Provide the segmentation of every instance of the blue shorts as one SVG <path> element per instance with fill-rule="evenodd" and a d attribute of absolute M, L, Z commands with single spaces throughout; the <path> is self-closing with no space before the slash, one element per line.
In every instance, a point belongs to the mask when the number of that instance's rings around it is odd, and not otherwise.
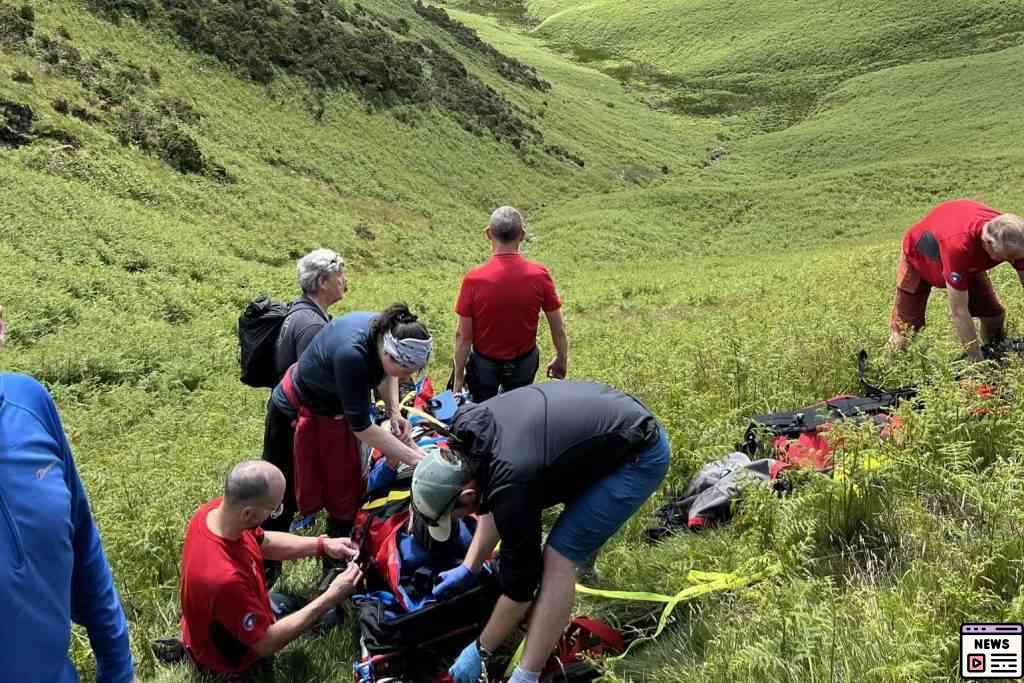
<path fill-rule="evenodd" d="M 546 544 L 579 566 L 591 559 L 610 537 L 614 535 L 657 489 L 667 474 L 670 457 L 670 445 L 663 427 L 658 440 L 654 446 L 640 453 L 635 462 L 629 462 L 597 482 L 577 498 L 567 504 L 548 536 Z"/>

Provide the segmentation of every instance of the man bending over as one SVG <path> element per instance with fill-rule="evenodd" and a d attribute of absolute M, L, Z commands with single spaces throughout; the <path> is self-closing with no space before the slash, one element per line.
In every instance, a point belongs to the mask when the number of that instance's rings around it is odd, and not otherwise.
<path fill-rule="evenodd" d="M 950 318 L 958 338 L 971 360 L 982 360 L 981 345 L 998 341 L 1004 334 L 1005 311 L 986 272 L 1002 262 L 1011 262 L 1024 286 L 1024 219 L 1012 214 L 1002 213 L 972 200 L 956 200 L 941 203 L 905 234 L 899 263 L 895 301 L 890 321 L 891 330 L 890 349 L 899 350 L 905 345 L 908 333 L 914 333 L 924 327 L 927 304 L 932 287 L 948 289 Z M 981 331 L 980 345 L 973 318 L 979 318 Z"/>
<path fill-rule="evenodd" d="M 635 398 L 604 385 L 578 382 L 553 382 L 521 388 L 481 403 L 462 407 L 453 421 L 452 453 L 429 454 L 413 472 L 412 501 L 436 540 L 448 540 L 454 519 L 479 511 L 481 516 L 464 563 L 442 575 L 433 595 L 443 597 L 475 585 L 485 561 L 501 540 L 498 579 L 502 594 L 479 640 L 466 647 L 450 670 L 456 683 L 477 683 L 487 664 L 487 657 L 512 633 L 534 602 L 523 659 L 509 683 L 534 683 L 570 618 L 577 572 L 642 505 L 663 481 L 669 465 L 670 448 L 665 432 L 651 412 Z M 542 511 L 561 502 L 564 509 L 542 547 Z"/>

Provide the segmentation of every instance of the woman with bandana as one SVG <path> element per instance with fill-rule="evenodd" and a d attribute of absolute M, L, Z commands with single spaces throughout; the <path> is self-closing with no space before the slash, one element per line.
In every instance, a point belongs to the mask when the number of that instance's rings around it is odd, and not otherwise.
<path fill-rule="evenodd" d="M 294 458 L 294 501 L 286 499 L 284 512 L 264 523 L 263 529 L 287 531 L 296 510 L 305 516 L 326 508 L 328 515 L 328 537 L 348 536 L 365 489 L 360 454 L 360 442 L 380 450 L 390 461 L 415 466 L 425 454 L 409 439 L 410 425 L 399 413 L 398 381 L 410 378 L 427 366 L 432 350 L 432 339 L 427 329 L 405 305 L 395 304 L 381 313 L 355 312 L 341 316 L 326 324 L 273 391 L 263 458 L 272 462 Z M 371 418 L 371 392 L 375 390 L 383 398 L 391 426 L 390 431 L 375 424 Z"/>

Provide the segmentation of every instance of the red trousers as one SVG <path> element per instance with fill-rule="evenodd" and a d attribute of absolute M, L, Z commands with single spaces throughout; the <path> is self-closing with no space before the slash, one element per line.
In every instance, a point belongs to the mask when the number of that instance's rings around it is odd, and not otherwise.
<path fill-rule="evenodd" d="M 295 365 L 284 374 L 283 388 L 289 402 L 298 412 L 294 441 L 294 485 L 297 508 L 301 515 L 310 515 L 324 508 L 333 519 L 345 521 L 354 520 L 366 488 L 360 455 L 360 444 L 343 416 L 318 416 L 300 403 L 291 378 Z"/>

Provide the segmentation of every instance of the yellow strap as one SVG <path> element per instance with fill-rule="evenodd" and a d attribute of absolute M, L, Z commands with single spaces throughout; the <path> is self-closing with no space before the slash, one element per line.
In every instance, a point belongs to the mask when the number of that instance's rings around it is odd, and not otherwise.
<path fill-rule="evenodd" d="M 444 434 L 449 434 L 449 427 L 429 414 L 413 407 L 405 406 L 401 406 L 401 410 L 408 415 L 414 415 L 422 418 L 429 422 L 436 427 L 440 428 Z"/>
<path fill-rule="evenodd" d="M 520 642 L 508 665 L 504 677 L 509 678 L 513 675 L 515 670 L 522 658 L 525 650 L 526 638 L 524 637 Z"/>
<path fill-rule="evenodd" d="M 650 636 L 633 641 L 622 655 L 611 659 L 614 661 L 626 656 L 631 648 L 637 643 L 657 638 L 668 624 L 669 618 L 678 604 L 706 594 L 741 588 L 760 581 L 780 573 L 782 569 L 781 564 L 777 563 L 764 570 L 748 576 L 742 576 L 732 573 L 713 573 L 691 570 L 686 577 L 689 583 L 697 584 L 684 589 L 672 596 L 649 592 L 615 591 L 596 589 L 577 584 L 576 589 L 578 593 L 610 599 L 655 602 L 665 603 L 655 632 Z"/>
<path fill-rule="evenodd" d="M 370 501 L 363 505 L 362 509 L 368 511 L 381 508 L 393 502 L 408 499 L 412 493 L 408 490 L 397 490 L 389 493 L 387 496 Z"/>

